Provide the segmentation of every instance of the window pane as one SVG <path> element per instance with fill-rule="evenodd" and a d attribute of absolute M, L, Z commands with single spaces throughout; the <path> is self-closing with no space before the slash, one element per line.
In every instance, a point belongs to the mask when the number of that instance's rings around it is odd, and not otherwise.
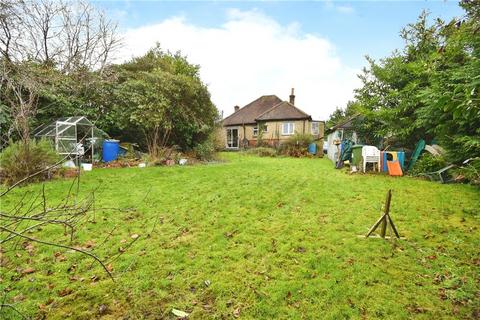
<path fill-rule="evenodd" d="M 312 134 L 316 135 L 319 134 L 319 123 L 317 122 L 312 122 Z"/>

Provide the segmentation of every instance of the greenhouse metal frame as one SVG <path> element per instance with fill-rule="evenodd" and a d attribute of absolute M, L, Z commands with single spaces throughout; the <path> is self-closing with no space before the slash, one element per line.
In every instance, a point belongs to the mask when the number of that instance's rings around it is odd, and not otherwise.
<path fill-rule="evenodd" d="M 91 150 L 92 162 L 94 158 L 94 149 L 95 141 L 107 135 L 99 129 L 84 116 L 73 116 L 58 119 L 50 124 L 38 127 L 33 134 L 37 138 L 45 138 L 52 139 L 54 143 L 56 151 L 61 155 L 71 155 L 76 157 L 84 155 L 84 149 L 85 141 L 89 141 Z M 83 134 L 81 137 L 78 136 L 79 132 Z"/>

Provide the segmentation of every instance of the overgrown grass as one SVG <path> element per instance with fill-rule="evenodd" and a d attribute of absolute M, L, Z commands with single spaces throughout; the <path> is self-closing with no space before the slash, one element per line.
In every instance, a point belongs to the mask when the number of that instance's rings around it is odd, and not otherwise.
<path fill-rule="evenodd" d="M 172 308 L 187 311 L 192 319 L 218 319 L 238 317 L 246 319 L 412 319 L 433 319 L 476 318 L 480 313 L 480 213 L 480 190 L 468 185 L 442 185 L 407 177 L 397 178 L 375 175 L 352 175 L 333 169 L 333 164 L 327 159 L 263 158 L 235 153 L 223 155 L 229 162 L 215 165 L 118 169 L 97 169 L 82 176 L 82 193 L 101 185 L 96 197 L 98 206 L 139 206 L 136 212 L 97 211 L 96 221 L 79 230 L 75 244 L 80 245 L 94 241 L 93 252 L 105 257 L 117 252 L 133 234 L 140 234 L 139 240 L 113 263 L 114 284 L 97 265 L 90 269 L 91 261 L 75 253 L 63 252 L 67 260 L 59 261 L 53 256 L 58 249 L 36 246 L 31 256 L 25 250 L 19 259 L 7 252 L 3 254 L 0 287 L 7 292 L 7 302 L 16 297 L 15 307 L 30 316 L 44 314 L 50 319 L 130 318 L 173 319 Z M 392 216 L 404 240 L 394 242 L 361 238 L 379 215 L 388 188 L 393 189 Z M 54 181 L 45 185 L 50 202 L 63 199 L 70 181 Z M 12 207 L 24 192 L 38 190 L 41 184 L 18 189 L 2 202 L 2 211 Z M 42 230 L 45 239 L 67 239 L 61 230 Z M 30 266 L 37 271 L 21 277 L 19 271 Z M 103 246 L 98 246 L 113 228 L 113 234 Z M 67 288 L 72 292 L 60 298 L 59 292 Z M 2 317 L 13 317 L 13 313 L 4 313 Z M 66 271 L 74 264 L 77 271 Z M 141 202 L 149 190 L 146 202 Z M 153 230 L 154 220 L 159 222 Z"/>

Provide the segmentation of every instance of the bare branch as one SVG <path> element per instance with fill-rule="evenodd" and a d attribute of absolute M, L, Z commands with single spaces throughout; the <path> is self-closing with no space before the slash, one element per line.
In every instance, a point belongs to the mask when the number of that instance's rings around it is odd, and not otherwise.
<path fill-rule="evenodd" d="M 58 247 L 71 250 L 76 251 L 91 257 L 99 263 L 112 280 L 113 281 L 115 281 L 111 273 L 110 272 L 99 258 L 93 254 L 87 251 L 77 248 L 56 243 L 41 240 L 30 237 L 17 232 L 7 228 L 0 226 L 0 229 L 4 231 L 15 235 L 22 238 L 35 242 L 50 246 Z"/>

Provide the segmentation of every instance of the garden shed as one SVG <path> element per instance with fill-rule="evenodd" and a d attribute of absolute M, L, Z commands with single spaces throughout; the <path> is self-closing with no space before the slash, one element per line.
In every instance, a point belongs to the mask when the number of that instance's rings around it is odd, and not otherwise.
<path fill-rule="evenodd" d="M 339 155 L 341 151 L 340 149 L 340 145 L 343 140 L 348 139 L 355 143 L 359 143 L 360 139 L 354 129 L 353 122 L 360 116 L 357 114 L 344 121 L 332 127 L 327 130 L 328 136 L 328 149 L 327 154 L 329 159 L 336 163 L 338 160 Z"/>
<path fill-rule="evenodd" d="M 104 139 L 108 138 L 108 135 L 103 131 L 99 129 L 90 121 L 84 116 L 73 116 L 60 118 L 48 124 L 40 126 L 34 130 L 34 134 L 35 138 L 42 139 L 40 138 L 49 139 L 54 143 L 55 149 L 60 155 L 70 155 L 74 158 L 85 155 L 87 157 L 91 157 L 92 162 L 94 161 L 99 153 L 101 144 Z"/>

